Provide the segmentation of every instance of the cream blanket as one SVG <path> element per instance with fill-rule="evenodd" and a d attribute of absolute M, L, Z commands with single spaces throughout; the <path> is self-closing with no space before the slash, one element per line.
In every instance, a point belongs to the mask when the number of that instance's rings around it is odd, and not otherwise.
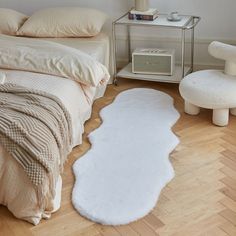
<path fill-rule="evenodd" d="M 71 118 L 64 106 L 58 98 L 47 93 L 35 90 L 31 90 L 17 85 L 7 83 L 0 86 L 0 143 L 14 158 L 22 167 L 36 188 L 38 195 L 39 204 L 43 206 L 43 200 L 48 191 L 54 196 L 55 185 L 65 160 L 72 147 L 72 137 Z M 44 182 L 49 175 L 50 182 L 50 186 L 46 186 Z"/>
<path fill-rule="evenodd" d="M 29 71 L 34 72 L 58 76 L 74 80 L 85 85 L 95 87 L 101 84 L 106 84 L 110 77 L 106 67 L 82 51 L 71 48 L 54 42 L 50 42 L 38 39 L 22 38 L 0 35 L 0 68 L 5 69 Z"/>

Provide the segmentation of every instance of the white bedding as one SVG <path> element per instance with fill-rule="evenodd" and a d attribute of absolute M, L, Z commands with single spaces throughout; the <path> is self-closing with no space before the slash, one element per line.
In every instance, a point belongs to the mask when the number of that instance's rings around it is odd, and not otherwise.
<path fill-rule="evenodd" d="M 26 87 L 42 90 L 50 93 L 60 98 L 70 114 L 72 119 L 73 137 L 74 147 L 82 142 L 83 124 L 90 117 L 92 102 L 98 94 L 102 95 L 105 86 L 101 87 L 97 89 L 93 87 L 86 86 L 82 86 L 74 81 L 55 76 L 52 76 L 28 72 L 0 69 L 0 73 L 3 72 L 6 76 L 5 82 L 10 82 L 25 86 Z M 17 162 L 0 146 L 0 204 L 7 206 L 10 211 L 17 217 L 28 221 L 34 224 L 38 224 L 42 218 L 47 218 L 49 215 L 60 207 L 61 187 L 61 179 L 59 179 L 56 191 L 57 193 L 55 199 L 47 199 L 47 204 L 43 210 L 38 207 L 36 194 L 33 186 Z M 62 39 L 63 43 L 71 46 L 73 40 L 73 46 L 82 49 L 85 53 L 88 49 L 88 53 L 104 64 L 109 63 L 107 49 L 109 49 L 109 41 L 107 41 L 108 45 L 103 41 L 106 38 L 104 34 L 102 43 L 100 40 L 96 41 L 98 38 L 94 40 L 88 40 L 86 44 L 86 39 Z"/>
<path fill-rule="evenodd" d="M 45 40 L 58 43 L 78 49 L 88 54 L 97 60 L 108 68 L 110 68 L 109 47 L 109 37 L 105 33 L 101 33 L 97 35 L 97 36 L 89 38 L 42 38 L 42 40 Z"/>
<path fill-rule="evenodd" d="M 110 41 L 109 36 L 104 33 L 101 32 L 101 33 L 94 37 L 88 38 L 42 38 L 42 40 L 47 40 L 53 42 L 59 43 L 64 45 L 78 49 L 88 54 L 104 65 L 109 69 L 111 75 L 112 73 L 110 53 Z M 92 89 L 91 93 L 95 92 L 95 98 L 99 98 L 99 97 L 103 96 L 104 93 L 106 88 L 106 84 L 105 86 L 101 86 L 94 91 L 96 89 Z"/>
<path fill-rule="evenodd" d="M 42 40 L 47 40 L 49 41 L 58 43 L 78 49 L 88 54 L 104 65 L 109 69 L 111 75 L 112 73 L 112 68 L 110 54 L 110 41 L 109 36 L 104 33 L 101 33 L 97 35 L 97 36 L 89 38 L 42 38 Z M 100 86 L 100 87 L 96 89 L 95 94 L 96 92 L 95 98 L 99 98 L 99 97 L 103 96 L 104 93 L 106 88 L 106 84 L 105 86 Z"/>

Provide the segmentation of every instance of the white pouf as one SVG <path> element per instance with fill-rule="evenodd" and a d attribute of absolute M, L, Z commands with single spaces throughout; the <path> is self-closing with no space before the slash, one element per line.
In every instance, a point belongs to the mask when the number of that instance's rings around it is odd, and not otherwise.
<path fill-rule="evenodd" d="M 236 115 L 236 76 L 226 75 L 223 71 L 215 70 L 203 70 L 205 71 L 200 71 L 190 74 L 183 79 L 180 84 L 180 92 L 185 101 L 185 112 L 192 115 L 197 115 L 200 111 L 200 107 L 204 108 L 213 109 L 213 124 L 220 126 L 225 126 L 228 124 L 229 112 L 230 108 L 231 114 Z"/>

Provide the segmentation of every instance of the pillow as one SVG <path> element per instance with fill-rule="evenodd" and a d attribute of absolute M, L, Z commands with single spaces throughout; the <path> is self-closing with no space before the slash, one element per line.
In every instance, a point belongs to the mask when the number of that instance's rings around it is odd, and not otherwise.
<path fill-rule="evenodd" d="M 9 9 L 4 8 L 0 8 L 0 33 L 3 34 L 12 35 L 16 35 L 16 33 L 18 30 L 27 19 L 28 17 L 25 15 L 16 11 Z"/>
<path fill-rule="evenodd" d="M 109 74 L 106 67 L 85 53 L 75 49 L 57 43 L 36 39 L 0 35 L 0 68 L 4 69 L 19 70 L 34 72 L 59 76 L 67 78 L 83 84 L 96 87 L 101 84 L 105 84 L 109 79 Z"/>
<path fill-rule="evenodd" d="M 100 31 L 107 18 L 105 14 L 97 10 L 93 9 L 73 7 L 67 7 L 65 8 L 50 8 L 38 11 L 31 16 L 20 29 L 18 32 L 18 35 L 22 35 L 34 37 L 91 37 L 97 35 Z"/>

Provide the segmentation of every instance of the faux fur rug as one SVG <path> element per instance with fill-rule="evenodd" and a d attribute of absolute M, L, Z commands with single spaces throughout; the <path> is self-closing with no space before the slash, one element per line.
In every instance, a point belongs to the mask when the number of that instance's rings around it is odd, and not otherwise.
<path fill-rule="evenodd" d="M 173 99 L 168 95 L 157 90 L 140 88 L 128 90 L 119 94 L 113 103 L 102 110 L 100 114 L 103 121 L 102 125 L 88 136 L 92 145 L 91 149 L 81 158 L 75 162 L 73 168 L 76 180 L 72 195 L 72 201 L 75 208 L 82 215 L 96 222 L 108 225 L 118 225 L 127 224 L 143 217 L 151 211 L 155 206 L 161 191 L 165 186 L 174 176 L 174 172 L 171 164 L 169 160 L 169 155 L 174 149 L 179 142 L 177 137 L 172 133 L 171 128 L 179 118 L 179 114 L 175 109 L 173 105 Z"/>

